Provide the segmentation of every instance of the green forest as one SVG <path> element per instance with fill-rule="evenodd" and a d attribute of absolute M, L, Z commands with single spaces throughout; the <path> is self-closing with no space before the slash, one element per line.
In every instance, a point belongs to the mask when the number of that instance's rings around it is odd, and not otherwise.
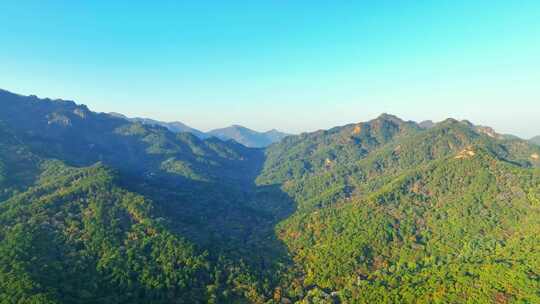
<path fill-rule="evenodd" d="M 489 133 L 469 122 L 448 119 L 428 127 L 387 114 L 368 121 L 315 132 L 289 136 L 266 148 L 249 148 L 235 142 L 214 138 L 201 139 L 189 133 L 174 133 L 165 128 L 92 111 L 73 102 L 17 95 L 0 89 L 0 303 L 265 303 L 269 304 L 314 303 L 540 303 L 540 146 L 519 138 Z"/>

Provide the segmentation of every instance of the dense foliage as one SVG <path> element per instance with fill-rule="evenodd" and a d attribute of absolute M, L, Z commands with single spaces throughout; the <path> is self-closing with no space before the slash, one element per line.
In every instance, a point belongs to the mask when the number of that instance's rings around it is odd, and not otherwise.
<path fill-rule="evenodd" d="M 538 274 L 540 257 L 537 250 L 540 243 L 540 209 L 538 203 L 540 171 L 525 170 L 512 164 L 500 162 L 487 152 L 477 150 L 472 159 L 444 159 L 424 167 L 406 172 L 368 196 L 356 199 L 336 207 L 323 208 L 315 212 L 298 214 L 280 225 L 280 233 L 305 271 L 304 284 L 338 292 L 339 297 L 347 302 L 388 302 L 455 303 L 459 302 L 492 303 L 498 298 L 533 303 L 540 301 Z"/>
<path fill-rule="evenodd" d="M 0 303 L 415 303 L 540 303 L 540 147 L 514 137 L 496 135 L 491 129 L 450 119 L 427 127 L 386 114 L 371 121 L 287 138 L 263 150 L 213 138 L 203 140 L 188 133 L 174 133 L 164 128 L 95 113 L 72 102 L 44 100 L 0 92 Z"/>
<path fill-rule="evenodd" d="M 0 223 L 4 229 L 0 235 L 2 242 L 0 246 L 0 281 L 1 299 L 6 302 L 41 302 L 60 303 L 77 301 L 86 302 L 138 302 L 143 298 L 168 302 L 171 298 L 198 297 L 197 290 L 206 288 L 200 285 L 200 279 L 207 275 L 207 265 L 203 256 L 183 239 L 173 235 L 165 230 L 159 222 L 149 217 L 151 205 L 142 198 L 113 186 L 111 173 L 100 165 L 82 169 L 69 168 L 55 162 L 43 164 L 43 171 L 40 175 L 38 185 L 12 197 L 1 205 Z"/>

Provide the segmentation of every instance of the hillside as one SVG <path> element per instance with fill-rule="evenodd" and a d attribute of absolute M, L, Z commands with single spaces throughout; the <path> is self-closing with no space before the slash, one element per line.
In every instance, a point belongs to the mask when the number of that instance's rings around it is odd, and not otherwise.
<path fill-rule="evenodd" d="M 306 274 L 303 284 L 315 286 L 324 291 L 336 291 L 339 298 L 345 302 L 371 303 L 375 302 L 396 303 L 458 303 L 472 301 L 476 303 L 511 302 L 539 302 L 537 291 L 539 286 L 536 276 L 540 256 L 535 253 L 540 241 L 536 232 L 540 227 L 539 208 L 540 170 L 530 171 L 498 159 L 492 153 L 477 147 L 464 154 L 453 155 L 401 174 L 369 194 L 356 196 L 338 205 L 321 209 L 315 212 L 297 214 L 280 225 L 280 233 Z"/>
<path fill-rule="evenodd" d="M 14 196 L 0 205 L 0 224 L 4 228 L 0 234 L 1 243 L 0 286 L 2 302 L 62 303 L 83 302 L 117 303 L 122 302 L 140 302 L 142 297 L 158 301 L 179 297 L 203 300 L 196 290 L 203 288 L 208 265 L 202 252 L 197 252 L 189 242 L 168 232 L 159 221 L 150 217 L 152 205 L 142 197 L 115 186 L 111 172 L 99 165 L 81 169 L 70 168 L 55 162 L 44 162 L 35 185 L 27 190 Z"/>
<path fill-rule="evenodd" d="M 97 113 L 71 101 L 42 99 L 0 91 L 0 290 L 0 303 L 391 303 L 535 303 L 540 301 L 540 237 L 540 147 L 515 137 L 499 136 L 492 129 L 452 119 L 426 125 L 384 114 L 372 120 L 296 136 L 289 136 L 263 150 L 214 137 L 202 139 L 189 133 L 176 133 L 160 126 Z"/>
<path fill-rule="evenodd" d="M 531 142 L 535 144 L 540 145 L 540 136 L 537 136 L 532 138 L 531 137 L 530 142 Z"/>

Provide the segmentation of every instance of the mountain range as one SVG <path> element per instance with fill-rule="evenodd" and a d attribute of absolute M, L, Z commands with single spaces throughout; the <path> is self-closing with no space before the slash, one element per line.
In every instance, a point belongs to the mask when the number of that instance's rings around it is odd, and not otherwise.
<path fill-rule="evenodd" d="M 530 142 L 531 142 L 535 144 L 540 145 L 540 136 L 537 136 L 532 138 L 531 137 Z"/>
<path fill-rule="evenodd" d="M 224 128 L 216 129 L 206 132 L 201 131 L 190 127 L 181 122 L 164 122 L 146 118 L 129 118 L 124 115 L 117 113 L 109 113 L 110 115 L 128 120 L 134 122 L 138 122 L 149 125 L 156 125 L 164 127 L 175 133 L 184 132 L 189 132 L 202 139 L 210 137 L 216 137 L 225 140 L 233 140 L 248 147 L 260 148 L 268 146 L 273 143 L 277 142 L 289 135 L 274 129 L 266 132 L 258 132 L 242 126 L 234 125 Z"/>
<path fill-rule="evenodd" d="M 437 123 L 421 124 L 385 114 L 373 119 L 319 131 L 288 136 L 262 150 L 215 137 L 200 138 L 189 132 L 175 132 L 157 125 L 96 112 L 72 101 L 41 99 L 0 90 L 0 303 L 540 303 L 540 147 L 517 137 L 500 136 L 491 129 L 451 118 Z"/>

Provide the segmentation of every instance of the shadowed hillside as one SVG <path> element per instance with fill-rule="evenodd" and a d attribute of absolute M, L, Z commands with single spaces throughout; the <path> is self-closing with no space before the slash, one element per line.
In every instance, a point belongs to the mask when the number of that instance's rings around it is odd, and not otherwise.
<path fill-rule="evenodd" d="M 72 102 L 20 96 L 3 91 L 0 95 L 0 131 L 3 135 L 0 141 L 0 173 L 2 226 L 3 252 L 6 258 L 26 266 L 3 264 L 0 289 L 4 300 L 65 302 L 80 301 L 124 302 L 128 303 L 153 301 L 162 303 L 225 302 L 247 299 L 258 301 L 270 296 L 282 278 L 281 274 L 290 262 L 286 250 L 274 235 L 273 226 L 294 211 L 294 203 L 276 186 L 258 186 L 253 183 L 264 162 L 263 151 L 213 138 L 202 140 L 189 133 L 173 133 L 162 127 L 130 122 L 104 114 L 98 114 Z M 46 259 L 43 263 L 57 266 L 37 269 L 25 264 L 34 256 Z M 62 268 L 73 268 L 73 272 L 48 277 L 48 270 L 55 272 Z M 42 245 L 54 239 L 55 253 Z M 20 250 L 27 252 L 25 256 L 15 255 Z M 112 235 L 101 235 L 107 231 L 115 231 Z M 87 275 L 75 275 L 82 271 Z"/>

